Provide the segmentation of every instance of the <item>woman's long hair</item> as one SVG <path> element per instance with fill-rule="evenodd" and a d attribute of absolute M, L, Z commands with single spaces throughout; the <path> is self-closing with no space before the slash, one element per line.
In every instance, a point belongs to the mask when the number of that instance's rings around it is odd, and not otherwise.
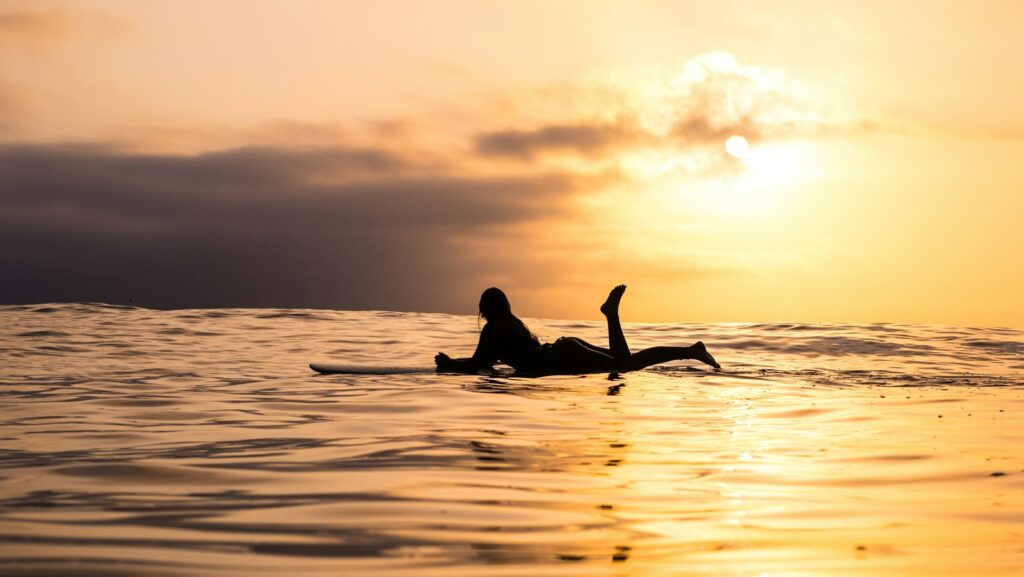
<path fill-rule="evenodd" d="M 539 339 L 530 331 L 526 324 L 512 313 L 511 306 L 504 292 L 496 287 L 487 288 L 482 294 L 479 305 L 479 315 L 507 334 L 527 339 L 539 344 Z"/>

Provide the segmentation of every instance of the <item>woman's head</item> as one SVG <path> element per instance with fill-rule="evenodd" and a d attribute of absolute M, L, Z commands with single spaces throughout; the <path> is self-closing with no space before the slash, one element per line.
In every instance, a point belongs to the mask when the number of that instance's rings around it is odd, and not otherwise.
<path fill-rule="evenodd" d="M 503 291 L 495 287 L 492 287 L 485 290 L 482 294 L 480 299 L 479 308 L 480 315 L 489 321 L 493 321 L 502 318 L 513 317 L 511 307 L 506 295 Z"/>
<path fill-rule="evenodd" d="M 484 317 L 489 323 L 493 323 L 500 331 L 536 342 L 537 338 L 522 321 L 513 314 L 508 298 L 503 291 L 495 287 L 487 288 L 482 294 L 479 306 L 480 316 Z"/>

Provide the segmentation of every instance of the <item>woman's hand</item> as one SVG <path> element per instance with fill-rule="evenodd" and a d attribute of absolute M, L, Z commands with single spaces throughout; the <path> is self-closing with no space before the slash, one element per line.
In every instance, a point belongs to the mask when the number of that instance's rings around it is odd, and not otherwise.
<path fill-rule="evenodd" d="M 452 363 L 452 362 L 449 356 L 442 352 L 439 352 L 435 357 L 435 363 L 438 369 L 445 369 L 449 367 Z"/>

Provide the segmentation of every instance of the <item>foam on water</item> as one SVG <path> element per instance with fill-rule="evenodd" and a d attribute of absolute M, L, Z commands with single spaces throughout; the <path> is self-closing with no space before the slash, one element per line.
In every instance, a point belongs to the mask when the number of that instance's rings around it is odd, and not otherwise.
<path fill-rule="evenodd" d="M 525 378 L 463 375 L 314 375 L 306 365 L 313 360 L 400 366 L 420 366 L 441 349 L 455 356 L 471 354 L 478 329 L 474 318 L 436 314 L 250 309 L 160 311 L 98 304 L 0 306 L 0 573 L 43 575 L 320 575 L 595 575 L 1017 575 L 1024 564 L 1024 333 L 1018 330 L 905 325 L 697 324 L 626 324 L 631 348 L 704 340 L 726 369 L 716 374 L 682 362 L 612 378 L 607 375 Z M 605 328 L 595 321 L 532 321 L 530 326 L 549 340 L 568 333 L 602 344 Z"/>

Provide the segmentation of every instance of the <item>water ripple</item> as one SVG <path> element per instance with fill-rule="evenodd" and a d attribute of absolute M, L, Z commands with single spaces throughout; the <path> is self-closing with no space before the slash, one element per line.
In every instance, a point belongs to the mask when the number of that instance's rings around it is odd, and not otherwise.
<path fill-rule="evenodd" d="M 971 567 L 974 574 L 1010 576 L 1024 560 L 1014 540 L 1024 529 L 1024 431 L 1018 424 L 1024 411 L 1024 334 L 1020 330 L 886 324 L 626 324 L 632 348 L 705 341 L 726 368 L 718 373 L 684 361 L 629 374 L 521 378 L 511 375 L 370 374 L 318 376 L 307 370 L 310 360 L 405 367 L 428 364 L 438 350 L 469 356 L 479 329 L 476 318 L 437 314 L 274 309 L 155 310 L 88 303 L 0 306 L 0 573 L 16 575 L 420 575 L 674 575 L 686 566 L 698 574 L 951 575 L 950 567 Z M 529 319 L 530 327 L 550 339 L 569 333 L 600 344 L 607 340 L 602 322 Z"/>

